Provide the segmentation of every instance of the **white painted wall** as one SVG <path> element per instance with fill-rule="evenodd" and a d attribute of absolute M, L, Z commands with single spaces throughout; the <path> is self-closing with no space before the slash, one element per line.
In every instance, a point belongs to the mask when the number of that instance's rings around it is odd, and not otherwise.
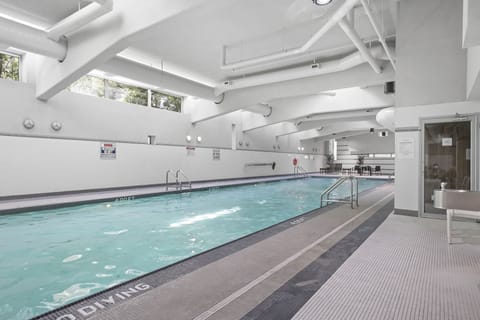
<path fill-rule="evenodd" d="M 466 50 L 462 48 L 462 1 L 442 0 L 399 1 L 396 45 L 397 63 L 398 70 L 396 74 L 396 107 L 419 105 L 424 105 L 465 100 L 466 84 Z"/>
<path fill-rule="evenodd" d="M 182 168 L 192 180 L 204 180 L 293 173 L 292 154 L 298 153 L 299 139 L 280 139 L 281 152 L 273 152 L 274 132 L 271 128 L 266 128 L 255 134 L 247 135 L 242 134 L 240 111 L 229 114 L 192 126 L 188 115 L 72 93 L 65 91 L 45 103 L 36 99 L 33 85 L 0 79 L 0 91 L 2 95 L 2 106 L 0 110 L 0 148 L 2 156 L 0 162 L 0 174 L 2 181 L 0 188 L 0 196 L 16 195 L 125 186 L 163 183 L 166 170 Z M 222 149 L 222 160 L 217 162 L 211 161 L 211 148 L 231 149 L 232 135 L 232 123 L 237 125 L 237 141 L 249 141 L 249 146 L 244 145 L 236 151 Z M 100 141 L 118 143 L 118 159 L 114 161 L 99 160 Z M 299 154 L 300 163 L 306 170 L 315 171 L 322 166 L 323 156 L 317 155 L 314 160 L 305 160 L 303 154 Z M 279 164 L 274 172 L 267 167 L 244 167 L 247 162 L 273 162 Z M 21 125 L 25 119 L 34 119 L 35 127 L 29 131 Z M 62 122 L 63 128 L 58 133 L 49 126 L 53 121 Z M 187 155 L 185 148 L 187 144 L 198 147 L 193 155 Z M 154 147 L 146 144 L 148 135 L 156 136 Z M 185 141 L 187 133 L 195 139 L 190 144 Z M 195 142 L 196 136 L 202 136 L 202 143 Z"/>
<path fill-rule="evenodd" d="M 369 133 L 361 135 L 349 137 L 345 139 L 339 140 L 339 143 L 342 142 L 349 145 L 350 151 L 354 153 L 394 153 L 395 149 L 395 136 L 391 131 L 387 137 L 379 137 L 377 131 L 373 134 L 369 134 Z"/>
<path fill-rule="evenodd" d="M 316 171 L 324 160 L 322 155 L 307 160 L 301 155 L 268 152 L 221 150 L 221 160 L 212 160 L 212 148 L 200 148 L 190 151 L 183 147 L 121 143 L 117 143 L 117 160 L 99 159 L 100 142 L 0 136 L 0 149 L 4 156 L 0 157 L 0 175 L 2 179 L 0 186 L 0 197 L 5 196 L 33 194 L 74 190 L 81 190 L 127 186 L 158 184 L 165 182 L 165 172 L 169 169 L 182 169 L 193 181 L 258 176 L 263 176 L 293 173 L 292 158 L 296 157 L 300 165 L 309 171 Z M 248 167 L 247 163 L 262 163 L 276 161 L 275 171 L 269 166 Z"/>
<path fill-rule="evenodd" d="M 474 47 L 468 48 L 467 63 L 467 99 L 472 100 L 476 99 L 480 99 L 480 45 Z"/>

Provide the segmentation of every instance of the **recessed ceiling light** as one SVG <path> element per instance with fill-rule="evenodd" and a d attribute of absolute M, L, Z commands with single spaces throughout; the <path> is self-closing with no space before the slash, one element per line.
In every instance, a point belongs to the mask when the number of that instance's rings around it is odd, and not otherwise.
<path fill-rule="evenodd" d="M 312 2 L 316 5 L 323 6 L 321 5 L 326 5 L 332 2 L 334 0 L 312 0 Z"/>

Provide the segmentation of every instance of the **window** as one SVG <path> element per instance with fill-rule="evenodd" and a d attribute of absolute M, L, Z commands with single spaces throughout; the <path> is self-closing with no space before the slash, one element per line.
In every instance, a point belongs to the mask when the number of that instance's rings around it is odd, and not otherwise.
<path fill-rule="evenodd" d="M 69 91 L 73 92 L 93 96 L 101 97 L 105 97 L 105 83 L 104 79 L 89 75 L 86 75 L 78 80 L 69 87 Z"/>
<path fill-rule="evenodd" d="M 17 81 L 21 80 L 20 79 L 20 57 L 15 55 L 12 55 L 0 52 L 0 78 L 5 79 L 9 79 Z"/>
<path fill-rule="evenodd" d="M 91 75 L 86 75 L 78 80 L 67 89 L 72 92 L 110 99 L 112 100 L 130 103 L 145 106 L 150 106 L 156 108 L 177 112 L 181 112 L 182 98 L 144 88 L 118 82 Z"/>
<path fill-rule="evenodd" d="M 146 106 L 148 106 L 148 90 L 143 88 L 128 85 L 109 80 L 106 80 L 105 92 L 105 96 L 109 99 Z"/>
<path fill-rule="evenodd" d="M 151 106 L 156 108 L 165 109 L 170 111 L 181 112 L 181 108 L 182 100 L 181 98 L 154 91 L 152 91 L 151 96 Z"/>

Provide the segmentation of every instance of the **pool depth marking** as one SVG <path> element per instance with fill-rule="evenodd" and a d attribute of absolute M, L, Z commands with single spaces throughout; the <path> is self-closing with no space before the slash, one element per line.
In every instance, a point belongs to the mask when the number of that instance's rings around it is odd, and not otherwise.
<path fill-rule="evenodd" d="M 133 284 L 129 287 L 118 290 L 111 293 L 106 297 L 102 295 L 100 295 L 93 300 L 88 302 L 87 304 L 75 309 L 74 311 L 65 311 L 66 313 L 55 317 L 54 320 L 76 320 L 85 319 L 91 317 L 99 311 L 105 310 L 110 308 L 119 303 L 132 298 L 141 294 L 153 288 L 152 286 L 143 282 L 139 282 L 141 283 Z"/>
<path fill-rule="evenodd" d="M 219 311 L 259 284 L 264 281 L 272 275 L 279 271 L 292 262 L 337 232 L 363 215 L 371 209 L 393 195 L 393 191 L 383 198 L 337 227 L 328 233 L 309 245 L 283 261 L 257 278 L 235 292 L 206 311 L 192 319 L 195 320 L 206 320 Z"/>

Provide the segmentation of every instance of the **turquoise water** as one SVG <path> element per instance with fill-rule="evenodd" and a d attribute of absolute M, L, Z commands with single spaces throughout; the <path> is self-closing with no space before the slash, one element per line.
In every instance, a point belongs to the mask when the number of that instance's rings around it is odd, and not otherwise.
<path fill-rule="evenodd" d="M 27 319 L 117 284 L 191 256 L 319 207 L 319 193 L 333 183 L 335 179 L 321 178 L 290 181 L 284 181 L 159 196 L 127 201 L 108 202 L 10 215 L 0 216 L 0 319 Z M 364 190 L 377 186 L 385 181 L 361 179 L 358 188 Z M 348 195 L 347 185 L 338 193 Z"/>

